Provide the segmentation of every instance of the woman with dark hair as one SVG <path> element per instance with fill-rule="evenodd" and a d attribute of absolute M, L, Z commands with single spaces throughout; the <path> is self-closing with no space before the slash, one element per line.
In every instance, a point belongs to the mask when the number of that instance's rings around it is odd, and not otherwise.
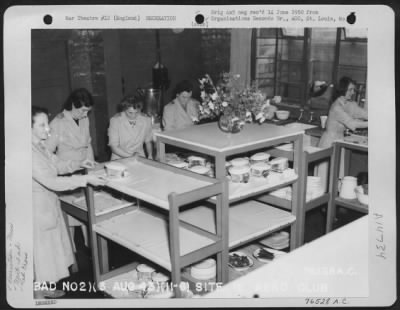
<path fill-rule="evenodd" d="M 64 177 L 58 175 L 72 172 L 83 167 L 91 167 L 92 163 L 88 160 L 62 160 L 47 149 L 45 142 L 48 138 L 50 130 L 48 122 L 48 115 L 45 109 L 37 107 L 32 107 L 31 122 L 32 148 L 32 179 L 33 233 L 34 281 L 39 283 L 50 282 L 56 282 L 70 275 L 68 267 L 74 263 L 72 246 L 62 214 L 58 197 L 55 192 L 71 190 L 80 187 L 84 187 L 89 183 L 95 186 L 106 184 L 104 180 L 94 175 L 76 175 Z M 63 291 L 50 291 L 40 290 L 35 292 L 35 297 L 39 298 L 48 297 L 59 297 L 63 295 Z"/>
<path fill-rule="evenodd" d="M 63 160 L 75 160 L 82 161 L 87 159 L 95 165 L 93 150 L 91 143 L 91 138 L 89 128 L 89 120 L 87 115 L 94 104 L 93 98 L 87 89 L 80 88 L 73 91 L 69 96 L 63 106 L 63 111 L 54 117 L 50 124 L 50 135 L 46 142 L 48 149 L 53 153 L 55 152 L 58 157 Z M 81 226 L 85 245 L 88 246 L 88 238 L 85 224 L 79 221 L 72 216 L 68 216 L 68 221 L 72 231 L 75 226 Z"/>
<path fill-rule="evenodd" d="M 56 116 L 50 123 L 51 135 L 47 141 L 47 145 L 49 150 L 56 153 L 57 156 L 64 160 L 82 160 L 87 159 L 94 160 L 93 149 L 91 143 L 91 138 L 89 130 L 89 120 L 87 116 L 94 103 L 91 95 L 88 90 L 84 88 L 80 88 L 73 91 L 69 96 L 63 106 L 63 111 Z"/>
<path fill-rule="evenodd" d="M 120 112 L 113 116 L 110 120 L 110 125 L 108 131 L 109 141 L 109 145 L 112 151 L 111 160 L 122 158 L 130 157 L 137 153 L 142 156 L 145 156 L 143 145 L 145 145 L 149 159 L 152 159 L 152 126 L 150 118 L 141 113 L 143 102 L 132 97 L 128 97 L 123 99 L 120 105 Z"/>
<path fill-rule="evenodd" d="M 191 98 L 192 94 L 193 86 L 189 81 L 185 80 L 177 84 L 175 91 L 175 99 L 174 99 L 164 107 L 163 114 L 163 122 L 164 130 L 169 130 L 185 128 L 194 125 L 196 121 L 198 121 L 199 106 L 199 102 Z"/>
<path fill-rule="evenodd" d="M 326 125 L 326 129 L 323 134 L 319 143 L 318 146 L 322 148 L 331 147 L 334 141 L 344 139 L 344 133 L 347 128 L 353 131 L 358 128 L 368 128 L 368 119 L 367 110 L 359 106 L 353 99 L 355 92 L 356 82 L 348 77 L 342 77 L 339 82 L 336 92 L 333 97 L 333 102 L 330 108 Z M 328 168 L 327 163 L 321 163 L 318 167 L 318 173 L 325 185 L 327 181 L 327 170 Z"/>

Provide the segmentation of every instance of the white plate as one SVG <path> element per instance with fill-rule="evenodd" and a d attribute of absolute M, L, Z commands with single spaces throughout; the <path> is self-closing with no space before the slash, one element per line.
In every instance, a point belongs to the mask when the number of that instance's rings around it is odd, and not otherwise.
<path fill-rule="evenodd" d="M 278 244 L 271 243 L 267 241 L 260 241 L 260 243 L 267 246 L 268 247 L 273 248 L 271 249 L 281 250 L 286 248 L 289 247 L 289 242 L 282 243 Z"/>
<path fill-rule="evenodd" d="M 258 260 L 263 263 L 268 263 L 275 259 L 277 259 L 283 255 L 288 254 L 282 251 L 278 251 L 274 249 L 263 247 L 263 248 L 258 248 L 253 252 L 253 256 Z M 261 249 L 264 249 L 268 251 L 269 252 L 274 254 L 274 258 L 272 259 L 268 259 L 259 257 L 258 254 L 259 253 Z"/>
<path fill-rule="evenodd" d="M 229 262 L 228 264 L 230 267 L 238 271 L 243 271 L 248 269 L 253 266 L 254 262 L 253 261 L 249 256 L 242 252 L 236 251 L 237 252 L 233 252 L 229 253 L 229 257 L 230 256 L 234 254 L 238 254 L 236 255 L 247 257 L 247 258 L 249 261 L 249 265 L 244 267 L 236 267 L 232 265 Z"/>

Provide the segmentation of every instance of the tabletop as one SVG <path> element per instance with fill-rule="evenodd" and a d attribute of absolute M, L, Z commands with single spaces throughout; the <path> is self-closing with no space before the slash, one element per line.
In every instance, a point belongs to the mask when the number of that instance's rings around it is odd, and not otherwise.
<path fill-rule="evenodd" d="M 282 298 L 297 297 L 341 297 L 345 296 L 358 297 L 367 297 L 369 293 L 368 278 L 369 271 L 368 266 L 368 215 L 363 217 L 313 241 L 266 265 L 204 296 L 206 298 L 252 298 L 256 294 L 261 298 L 278 297 Z"/>
<path fill-rule="evenodd" d="M 241 132 L 233 134 L 223 132 L 218 127 L 217 122 L 209 123 L 190 127 L 183 130 L 171 130 L 171 131 L 155 133 L 158 138 L 163 138 L 205 148 L 214 151 L 222 152 L 229 151 L 259 143 L 269 142 L 278 139 L 292 136 L 298 134 L 302 134 L 307 129 L 314 127 L 313 125 L 294 123 L 283 126 L 279 126 L 271 124 L 246 124 Z"/>
<path fill-rule="evenodd" d="M 148 202 L 163 208 L 165 209 L 169 209 L 168 195 L 173 192 L 180 194 L 192 191 L 215 183 L 209 182 L 192 177 L 179 173 L 179 169 L 176 168 L 177 172 L 175 172 L 170 169 L 161 169 L 157 167 L 149 165 L 131 158 L 118 160 L 118 162 L 126 166 L 129 174 L 128 176 L 119 178 L 108 178 L 107 186 L 126 194 Z M 104 168 L 94 173 L 98 175 L 102 175 L 106 177 Z"/>

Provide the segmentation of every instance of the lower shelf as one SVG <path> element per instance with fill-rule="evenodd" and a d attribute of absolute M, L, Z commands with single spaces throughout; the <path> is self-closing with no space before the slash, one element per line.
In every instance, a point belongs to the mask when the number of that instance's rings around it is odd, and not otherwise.
<path fill-rule="evenodd" d="M 296 217 L 289 212 L 276 208 L 266 204 L 255 201 L 248 201 L 243 203 L 237 204 L 229 207 L 229 247 L 233 248 L 279 230 L 295 222 Z M 210 207 L 203 206 L 199 206 L 192 209 L 184 211 L 180 213 L 180 219 L 215 234 L 216 229 L 215 220 L 215 209 Z"/>
<path fill-rule="evenodd" d="M 336 204 L 353 210 L 364 213 L 368 214 L 368 205 L 362 204 L 357 200 L 359 199 L 344 199 L 340 197 L 336 197 L 335 200 Z"/>
<path fill-rule="evenodd" d="M 117 216 L 99 223 L 94 226 L 94 230 L 99 234 L 115 242 L 161 266 L 170 271 L 171 267 L 169 244 L 169 238 L 168 223 L 166 219 L 145 209 L 137 209 Z M 180 227 L 179 231 L 180 237 L 180 254 L 182 256 L 213 244 L 215 241 L 205 236 L 196 233 L 186 228 Z"/>

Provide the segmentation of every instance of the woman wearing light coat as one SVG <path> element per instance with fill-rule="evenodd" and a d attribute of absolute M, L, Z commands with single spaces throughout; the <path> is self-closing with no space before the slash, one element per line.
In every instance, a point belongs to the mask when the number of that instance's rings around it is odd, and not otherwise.
<path fill-rule="evenodd" d="M 141 111 L 143 104 L 140 100 L 128 97 L 123 99 L 120 105 L 121 112 L 118 113 L 110 119 L 110 125 L 108 129 L 109 145 L 112 151 L 111 160 L 133 156 L 137 154 L 145 157 L 144 145 L 149 159 L 153 159 L 152 152 L 153 154 L 152 143 L 153 139 L 151 118 L 141 113 Z"/>
<path fill-rule="evenodd" d="M 185 80 L 179 83 L 178 83 L 175 89 L 176 98 L 166 105 L 163 110 L 163 125 L 165 131 L 185 128 L 189 127 L 195 124 L 199 119 L 199 102 L 191 97 L 192 95 L 193 85 L 189 81 Z"/>
<path fill-rule="evenodd" d="M 94 161 L 94 157 L 89 128 L 89 119 L 87 115 L 92 108 L 94 103 L 91 95 L 88 90 L 84 88 L 80 88 L 73 91 L 67 99 L 63 107 L 63 111 L 54 117 L 50 124 L 51 136 L 47 139 L 46 144 L 48 149 L 56 154 L 61 160 L 76 160 L 81 161 L 86 159 Z M 87 232 L 85 224 L 68 215 L 69 226 L 73 227 L 77 226 L 81 226 L 86 247 L 88 244 Z"/>
<path fill-rule="evenodd" d="M 367 110 L 358 106 L 357 102 L 352 100 L 355 93 L 356 82 L 347 77 L 342 77 L 339 82 L 333 102 L 330 108 L 326 125 L 326 129 L 323 134 L 317 147 L 326 148 L 331 147 L 334 142 L 335 141 L 344 139 L 344 133 L 346 129 L 355 130 L 358 128 L 368 128 L 368 115 Z M 321 178 L 325 191 L 327 187 L 328 163 L 324 162 L 317 167 L 317 173 Z"/>
<path fill-rule="evenodd" d="M 34 280 L 41 283 L 46 282 L 56 282 L 70 275 L 68 268 L 74 262 L 71 244 L 61 210 L 57 192 L 62 191 L 71 190 L 79 187 L 83 187 L 90 183 L 96 186 L 105 184 L 105 181 L 95 176 L 89 175 L 75 175 L 66 177 L 58 176 L 59 174 L 70 173 L 80 168 L 91 166 L 92 163 L 88 160 L 78 161 L 71 160 L 67 161 L 62 160 L 48 150 L 44 142 L 48 139 L 49 129 L 47 112 L 44 108 L 32 107 L 32 176 L 33 180 L 32 191 L 33 221 L 33 244 Z M 56 297 L 63 294 L 60 292 L 57 291 L 53 292 L 35 292 L 37 296 L 41 297 L 45 296 Z"/>

